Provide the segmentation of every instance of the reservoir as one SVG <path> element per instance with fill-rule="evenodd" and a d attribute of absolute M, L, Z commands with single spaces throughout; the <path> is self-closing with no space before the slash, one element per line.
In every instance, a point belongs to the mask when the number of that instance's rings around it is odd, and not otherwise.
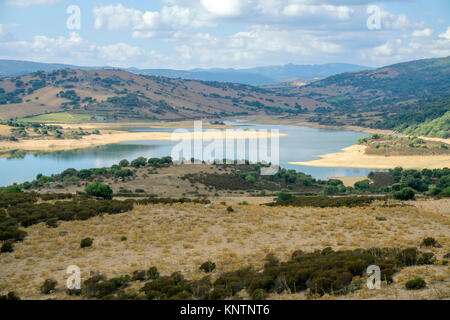
<path fill-rule="evenodd" d="M 34 180 L 38 173 L 49 175 L 59 173 L 68 168 L 80 169 L 106 167 L 116 164 L 123 159 L 132 160 L 140 156 L 148 158 L 169 156 L 178 141 L 133 141 L 77 150 L 35 154 L 23 154 L 19 157 L 13 158 L 0 158 L 0 186 Z M 280 167 L 291 169 L 309 174 L 318 179 L 325 179 L 329 177 L 358 177 L 367 175 L 372 170 L 356 168 L 352 168 L 350 163 L 348 168 L 330 168 L 292 165 L 288 162 L 314 160 L 319 155 L 338 152 L 343 148 L 353 145 L 360 138 L 367 137 L 369 133 L 338 130 L 333 130 L 296 126 L 247 124 L 243 122 L 227 122 L 239 128 L 253 130 L 264 129 L 269 131 L 274 129 L 289 136 L 279 137 L 279 151 Z M 155 129 L 141 128 L 130 131 L 171 131 L 174 129 Z"/>

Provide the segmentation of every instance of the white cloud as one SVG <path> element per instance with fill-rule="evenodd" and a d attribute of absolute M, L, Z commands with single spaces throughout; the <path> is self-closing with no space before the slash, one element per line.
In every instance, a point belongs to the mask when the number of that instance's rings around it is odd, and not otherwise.
<path fill-rule="evenodd" d="M 202 5 L 207 11 L 216 16 L 223 17 L 228 17 L 240 15 L 243 3 L 243 1 L 239 0 L 226 0 L 228 1 L 220 0 L 221 1 L 215 0 L 200 0 Z"/>
<path fill-rule="evenodd" d="M 94 43 L 83 38 L 77 32 L 71 32 L 68 37 L 61 36 L 53 38 L 42 35 L 35 36 L 32 41 L 24 41 L 6 42 L 0 43 L 0 51 L 7 52 L 12 52 L 12 55 L 19 54 L 25 59 L 40 61 L 60 61 L 65 63 L 97 65 L 113 64 L 116 66 L 131 66 L 141 58 L 145 58 L 145 52 L 143 49 L 121 42 L 114 44 L 99 46 Z"/>
<path fill-rule="evenodd" d="M 3 41 L 5 39 L 6 35 L 6 29 L 4 25 L 2 24 L 0 24 L 0 41 Z"/>
<path fill-rule="evenodd" d="M 439 38 L 442 38 L 446 40 L 450 40 L 450 26 L 446 28 L 448 29 L 443 33 L 439 34 Z"/>
<path fill-rule="evenodd" d="M 287 16 L 296 16 L 294 17 L 316 15 L 321 16 L 325 15 L 331 17 L 343 20 L 349 19 L 355 10 L 347 6 L 338 6 L 325 4 L 319 5 L 312 5 L 301 3 L 295 3 L 285 6 L 282 12 Z"/>
<path fill-rule="evenodd" d="M 319 57 L 323 59 L 343 52 L 345 48 L 334 42 L 332 38 L 320 32 L 307 32 L 298 29 L 288 30 L 267 25 L 254 25 L 249 30 L 238 32 L 228 36 L 222 37 L 215 36 L 208 33 L 198 33 L 192 36 L 184 35 L 183 43 L 177 46 L 177 62 L 185 67 L 206 67 L 210 66 L 227 67 L 231 66 L 238 67 L 244 67 L 265 64 L 266 59 L 275 59 L 279 64 L 283 61 L 298 62 L 302 60 L 312 61 Z"/>
<path fill-rule="evenodd" d="M 426 28 L 422 30 L 415 30 L 412 32 L 412 36 L 415 37 L 430 37 L 433 33 L 433 29 L 429 28 Z"/>
<path fill-rule="evenodd" d="M 144 52 L 141 48 L 128 45 L 124 43 L 119 43 L 111 45 L 97 47 L 101 58 L 107 61 L 116 62 L 122 62 L 135 59 L 140 57 Z"/>
<path fill-rule="evenodd" d="M 118 6 L 110 5 L 103 7 L 95 7 L 93 10 L 95 17 L 94 27 L 97 29 L 102 29 L 115 30 L 131 28 L 135 27 L 143 22 L 143 15 L 141 11 L 134 9 L 126 8 L 121 4 L 116 5 Z"/>
<path fill-rule="evenodd" d="M 178 6 L 163 6 L 161 11 L 147 11 L 143 12 L 139 10 L 131 8 L 126 8 L 121 4 L 116 5 L 110 5 L 102 7 L 95 7 L 93 11 L 95 18 L 94 26 L 96 29 L 119 30 L 132 30 L 132 36 L 135 38 L 147 38 L 184 28 L 189 27 L 201 27 L 211 24 L 198 15 L 190 8 Z"/>
<path fill-rule="evenodd" d="M 59 0 L 5 0 L 4 4 L 8 6 L 22 7 L 26 7 L 34 5 L 50 5 L 55 4 L 59 2 Z"/>

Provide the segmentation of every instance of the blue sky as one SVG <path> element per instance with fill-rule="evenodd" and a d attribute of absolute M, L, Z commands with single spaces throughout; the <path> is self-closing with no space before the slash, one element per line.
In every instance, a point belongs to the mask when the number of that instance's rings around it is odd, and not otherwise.
<path fill-rule="evenodd" d="M 353 0 L 157 0 L 148 1 L 0 0 L 0 58 L 65 63 L 78 65 L 181 69 L 225 67 L 241 68 L 266 65 L 277 65 L 290 63 L 305 64 L 340 62 L 354 63 L 371 66 L 379 66 L 422 58 L 450 56 L 450 0 L 427 0 L 379 1 Z M 65 12 L 71 4 L 80 8 L 80 28 L 68 29 L 66 22 L 70 15 Z M 379 14 L 380 28 L 369 29 L 366 24 L 371 15 L 367 13 L 368 6 L 373 6 Z"/>

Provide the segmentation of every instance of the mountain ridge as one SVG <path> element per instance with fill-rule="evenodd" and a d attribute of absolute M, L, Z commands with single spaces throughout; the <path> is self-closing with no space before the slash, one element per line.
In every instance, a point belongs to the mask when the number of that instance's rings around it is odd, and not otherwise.
<path fill-rule="evenodd" d="M 46 63 L 16 60 L 0 60 L 0 76 L 19 76 L 39 71 L 49 72 L 65 68 L 85 70 L 108 69 L 118 69 L 132 72 L 138 74 L 163 76 L 171 78 L 179 78 L 190 80 L 229 82 L 246 84 L 256 86 L 268 85 L 289 80 L 296 80 L 309 81 L 348 71 L 356 71 L 370 69 L 372 68 L 359 65 L 341 63 L 317 64 L 313 65 L 302 65 L 288 64 L 281 66 L 276 66 L 258 67 L 242 69 L 224 68 L 218 68 L 204 69 L 198 68 L 187 70 L 163 69 L 142 69 L 133 67 L 127 68 L 119 68 L 107 66 L 97 66 L 91 67 L 71 65 L 72 64 Z"/>

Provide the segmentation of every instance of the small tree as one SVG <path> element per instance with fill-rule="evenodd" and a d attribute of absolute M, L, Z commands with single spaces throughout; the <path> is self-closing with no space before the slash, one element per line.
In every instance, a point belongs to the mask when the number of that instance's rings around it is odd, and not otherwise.
<path fill-rule="evenodd" d="M 80 244 L 80 248 L 91 247 L 93 243 L 94 239 L 90 238 L 85 238 L 81 240 Z"/>
<path fill-rule="evenodd" d="M 423 288 L 426 287 L 426 281 L 421 278 L 416 278 L 418 279 L 411 280 L 407 282 L 406 283 L 405 285 L 406 289 L 411 290 L 418 290 Z"/>
<path fill-rule="evenodd" d="M 112 199 L 113 193 L 112 189 L 107 185 L 97 182 L 93 182 L 95 183 L 88 184 L 85 188 L 85 192 L 89 195 L 106 199 Z"/>
<path fill-rule="evenodd" d="M 206 262 L 205 262 L 200 266 L 200 270 L 205 271 L 203 272 L 209 273 L 215 270 L 216 268 L 216 264 L 214 262 L 208 261 Z"/>
<path fill-rule="evenodd" d="M 415 193 L 413 189 L 408 187 L 407 188 L 403 188 L 403 189 L 393 194 L 394 199 L 407 201 L 408 200 L 413 200 L 415 197 Z"/>
<path fill-rule="evenodd" d="M 119 167 L 128 167 L 130 164 L 128 160 L 124 159 L 119 162 Z"/>
<path fill-rule="evenodd" d="M 40 288 L 40 291 L 44 294 L 50 294 L 55 289 L 57 285 L 57 281 L 56 281 L 52 279 L 48 279 L 47 278 Z"/>
<path fill-rule="evenodd" d="M 131 162 L 131 166 L 136 167 L 134 168 L 138 168 L 146 166 L 147 162 L 147 159 L 144 157 L 137 157 L 139 158 L 135 159 Z"/>
<path fill-rule="evenodd" d="M 3 188 L 1 192 L 6 194 L 7 193 L 19 193 L 23 191 L 21 190 L 20 186 L 16 185 L 10 185 L 12 186 L 8 186 L 4 188 Z"/>
<path fill-rule="evenodd" d="M 280 192 L 278 195 L 277 201 L 284 201 L 291 200 L 292 198 L 292 194 L 283 192 Z"/>

